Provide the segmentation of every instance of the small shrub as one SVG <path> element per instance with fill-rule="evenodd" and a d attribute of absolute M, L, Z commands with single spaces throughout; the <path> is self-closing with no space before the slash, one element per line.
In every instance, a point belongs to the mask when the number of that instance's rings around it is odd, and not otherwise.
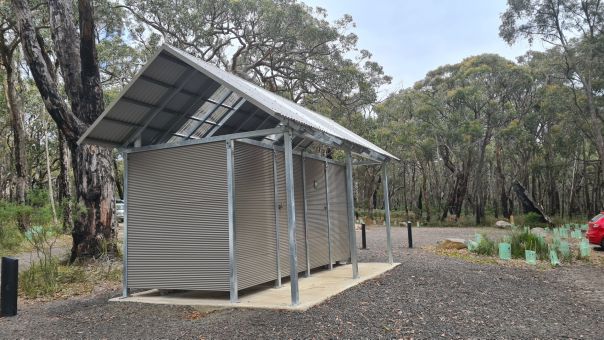
<path fill-rule="evenodd" d="M 544 222 L 541 216 L 538 214 L 534 212 L 530 212 L 526 214 L 524 218 L 524 224 L 527 225 L 534 226 L 543 224 Z"/>
<path fill-rule="evenodd" d="M 22 235 L 16 226 L 12 225 L 0 225 L 0 255 L 8 255 L 18 250 L 24 240 Z"/>
<path fill-rule="evenodd" d="M 29 298 L 35 298 L 45 296 L 49 296 L 55 294 L 59 289 L 58 279 L 59 275 L 59 263 L 55 260 L 51 259 L 47 261 L 41 261 L 36 263 L 32 263 L 30 267 L 19 274 L 19 287 L 23 295 Z"/>
<path fill-rule="evenodd" d="M 492 256 L 496 254 L 497 252 L 497 246 L 495 242 L 495 241 L 490 240 L 486 235 L 482 235 L 482 236 L 476 247 L 473 251 L 475 253 L 479 255 Z"/>
<path fill-rule="evenodd" d="M 547 260 L 549 257 L 548 246 L 544 239 L 530 232 L 530 230 L 522 230 L 520 231 L 514 231 L 511 236 L 510 242 L 511 246 L 512 257 L 524 259 L 525 257 L 525 250 L 532 250 L 537 253 L 537 257 L 541 260 Z"/>

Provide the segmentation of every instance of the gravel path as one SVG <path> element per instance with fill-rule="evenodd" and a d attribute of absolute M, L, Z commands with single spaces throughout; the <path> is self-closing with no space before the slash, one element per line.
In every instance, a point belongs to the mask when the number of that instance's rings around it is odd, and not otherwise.
<path fill-rule="evenodd" d="M 604 269 L 580 265 L 544 271 L 474 263 L 437 255 L 424 250 L 403 248 L 403 229 L 394 228 L 395 259 L 403 264 L 383 276 L 350 289 L 303 313 L 276 311 L 227 309 L 204 316 L 190 307 L 117 303 L 108 303 L 107 299 L 119 292 L 107 292 L 96 296 L 24 306 L 17 317 L 0 319 L 0 338 L 122 338 L 126 339 L 143 338 L 357 338 L 576 338 L 602 339 L 604 330 L 604 297 L 592 293 L 594 284 L 604 282 Z M 479 229 L 421 228 L 414 231 L 414 240 L 417 247 L 434 243 L 446 237 L 471 237 Z M 368 233 L 368 250 L 360 250 L 359 255 L 362 261 L 384 260 L 385 234 L 383 228 L 369 228 Z M 488 233 L 502 233 L 489 228 Z"/>

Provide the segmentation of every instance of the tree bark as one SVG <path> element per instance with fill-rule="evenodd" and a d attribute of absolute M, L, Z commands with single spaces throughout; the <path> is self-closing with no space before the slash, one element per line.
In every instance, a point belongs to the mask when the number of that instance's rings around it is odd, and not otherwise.
<path fill-rule="evenodd" d="M 44 129 L 44 144 L 46 163 L 47 178 L 49 202 L 51 206 L 51 208 L 53 219 L 53 223 L 56 225 L 58 221 L 57 214 L 55 206 L 54 193 L 52 181 L 51 165 L 50 157 L 48 141 L 48 122 L 46 121 L 46 117 L 42 116 Z"/>
<path fill-rule="evenodd" d="M 63 211 L 63 219 L 62 217 L 63 230 L 71 232 L 73 229 L 72 196 L 70 178 L 69 180 L 70 154 L 69 147 L 62 133 L 58 131 L 59 157 L 59 167 L 60 171 L 57 179 L 58 185 L 58 191 L 57 195 Z"/>
<path fill-rule="evenodd" d="M 113 164 L 116 184 L 116 188 L 118 193 L 118 195 L 123 201 L 124 197 L 123 186 L 122 179 L 121 181 L 122 176 L 119 171 L 117 161 L 114 157 Z"/>
<path fill-rule="evenodd" d="M 51 29 L 61 71 L 71 107 L 67 106 L 58 89 L 44 58 L 44 54 L 34 28 L 31 13 L 26 0 L 12 0 L 25 56 L 31 72 L 46 108 L 67 140 L 71 153 L 76 192 L 76 200 L 79 207 L 72 232 L 73 240 L 71 261 L 82 256 L 97 255 L 108 246 L 110 250 L 115 247 L 114 218 L 114 195 L 115 179 L 112 165 L 113 157 L 111 151 L 103 147 L 92 145 L 78 145 L 77 141 L 86 128 L 97 118 L 104 109 L 94 35 L 93 7 L 90 1 L 78 0 L 80 32 L 76 30 L 71 0 L 49 0 L 49 8 Z"/>

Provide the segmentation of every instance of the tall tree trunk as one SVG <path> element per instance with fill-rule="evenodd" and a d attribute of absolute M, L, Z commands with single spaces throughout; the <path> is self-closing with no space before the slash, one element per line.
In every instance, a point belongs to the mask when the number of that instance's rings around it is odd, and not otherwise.
<path fill-rule="evenodd" d="M 503 171 L 502 156 L 502 147 L 500 143 L 497 143 L 495 154 L 496 162 L 495 170 L 496 172 L 496 180 L 500 198 L 499 200 L 501 207 L 503 216 L 509 219 L 511 215 L 511 211 L 508 204 L 509 200 L 505 186 L 505 176 Z"/>
<path fill-rule="evenodd" d="M 76 198 L 78 206 L 84 206 L 86 213 L 77 215 L 74 224 L 74 228 L 72 233 L 73 241 L 71 260 L 81 256 L 96 255 L 102 248 L 102 242 L 111 242 L 115 237 L 114 228 L 114 195 L 115 181 L 112 163 L 112 152 L 105 148 L 93 145 L 71 145 L 71 149 L 76 191 Z"/>
<path fill-rule="evenodd" d="M 5 71 L 4 84 L 4 89 L 6 101 L 11 119 L 11 127 L 13 138 L 13 155 L 15 171 L 15 197 L 18 204 L 23 205 L 26 203 L 26 197 L 28 189 L 28 170 L 26 148 L 26 135 L 24 127 L 22 107 L 17 90 L 18 84 L 16 70 L 14 67 L 13 53 L 14 49 L 7 45 L 5 39 L 4 32 L 0 38 L 0 53 Z M 23 231 L 27 229 L 29 222 L 25 216 L 19 214 L 18 223 L 19 229 Z"/>
<path fill-rule="evenodd" d="M 73 242 L 71 257 L 72 261 L 81 256 L 96 255 L 108 246 L 111 250 L 115 244 L 114 221 L 114 197 L 115 179 L 112 166 L 113 158 L 111 151 L 105 148 L 93 145 L 78 145 L 77 141 L 81 135 L 100 114 L 104 109 L 94 34 L 93 8 L 91 2 L 86 0 L 78 0 L 79 17 L 77 21 L 72 8 L 73 2 L 66 0 L 49 0 L 50 25 L 56 53 L 65 87 L 71 106 L 66 105 L 54 80 L 38 36 L 34 27 L 31 13 L 27 0 L 12 0 L 13 7 L 24 52 L 28 65 L 47 110 L 67 140 L 72 156 L 72 166 L 75 180 L 76 200 L 79 207 L 72 232 Z M 80 27 L 79 34 L 75 26 L 74 22 L 79 22 Z"/>
<path fill-rule="evenodd" d="M 476 224 L 479 225 L 483 222 L 485 213 L 485 193 L 486 189 L 484 185 L 483 172 L 484 167 L 485 159 L 486 148 L 490 141 L 492 128 L 490 125 L 490 115 L 487 120 L 488 126 L 484 137 L 480 147 L 480 151 L 478 165 L 476 170 L 475 181 L 475 214 Z"/>
<path fill-rule="evenodd" d="M 122 200 L 124 199 L 123 186 L 122 179 L 121 181 L 122 176 L 120 173 L 118 166 L 117 160 L 114 157 L 113 165 L 114 169 L 114 173 L 116 177 L 116 187 L 118 194 L 118 195 Z M 357 201 L 362 202 L 361 198 Z"/>
<path fill-rule="evenodd" d="M 73 228 L 72 198 L 71 185 L 69 178 L 69 168 L 71 164 L 69 147 L 62 133 L 59 130 L 58 135 L 58 144 L 60 171 L 57 179 L 58 185 L 58 191 L 57 196 L 62 207 L 63 215 L 62 224 L 63 222 L 63 230 L 71 232 Z"/>
<path fill-rule="evenodd" d="M 51 165 L 50 157 L 48 141 L 48 123 L 42 112 L 41 118 L 43 119 L 44 135 L 44 145 L 46 162 L 46 166 L 48 186 L 48 191 L 49 201 L 51 208 L 53 219 L 53 223 L 56 225 L 58 221 L 57 214 L 55 206 L 54 193 L 52 181 Z"/>
<path fill-rule="evenodd" d="M 420 192 L 420 196 L 422 197 L 423 201 L 423 207 L 426 212 L 426 221 L 429 222 L 431 218 L 430 204 L 429 199 L 429 195 L 427 185 L 427 179 L 429 172 L 427 168 L 428 165 L 426 163 L 426 167 L 422 166 L 423 171 L 422 180 L 422 188 Z M 420 214 L 420 221 L 422 216 Z"/>
<path fill-rule="evenodd" d="M 453 187 L 449 194 L 449 197 L 440 220 L 445 220 L 449 212 L 450 213 L 455 215 L 455 222 L 459 219 L 463 207 L 463 203 L 466 198 L 468 187 L 468 181 L 473 161 L 473 152 L 469 150 L 466 156 L 466 160 L 462 164 L 459 170 L 452 162 L 449 149 L 446 146 L 442 149 L 441 154 L 445 165 L 454 175 L 455 179 Z"/>
<path fill-rule="evenodd" d="M 604 178 L 604 127 L 595 102 L 594 101 L 594 97 L 591 78 L 588 78 L 588 80 L 583 82 L 584 84 L 584 90 L 586 95 L 589 114 L 589 119 L 595 146 L 599 157 L 599 178 Z M 598 206 L 595 212 L 604 207 L 604 202 L 593 202 Z M 598 181 L 596 184 L 597 191 L 603 185 Z"/>

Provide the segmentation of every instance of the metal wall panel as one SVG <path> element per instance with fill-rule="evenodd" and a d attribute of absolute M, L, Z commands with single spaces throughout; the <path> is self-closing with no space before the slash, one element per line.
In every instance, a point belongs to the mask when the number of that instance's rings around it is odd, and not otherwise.
<path fill-rule="evenodd" d="M 303 183 L 302 174 L 302 158 L 298 155 L 293 155 L 294 177 L 294 191 L 295 201 L 296 223 L 296 229 L 297 263 L 298 271 L 300 272 L 305 271 L 307 267 L 306 254 L 305 229 L 304 203 Z"/>
<path fill-rule="evenodd" d="M 128 154 L 128 184 L 128 288 L 152 288 L 198 290 L 229 291 L 228 229 L 226 167 L 226 147 L 224 141 L 207 144 L 141 152 Z"/>
<path fill-rule="evenodd" d="M 284 156 L 283 152 L 277 152 L 276 154 L 278 179 L 277 177 L 278 188 L 279 208 L 280 252 L 281 273 L 282 277 L 288 277 L 290 271 L 289 258 L 288 225 L 285 180 L 285 169 Z M 298 272 L 306 271 L 305 239 L 304 228 L 303 200 L 302 183 L 301 157 L 298 155 L 294 155 L 294 187 L 296 218 L 296 232 L 297 266 Z"/>
<path fill-rule="evenodd" d="M 311 268 L 315 268 L 329 263 L 328 227 L 327 222 L 327 205 L 325 192 L 326 188 L 325 175 L 324 166 L 325 168 L 325 162 L 313 159 L 305 158 L 306 191 L 307 203 L 307 213 L 309 253 Z"/>
<path fill-rule="evenodd" d="M 350 257 L 348 222 L 347 210 L 345 166 L 332 164 L 328 164 L 328 178 L 330 209 L 329 214 L 331 226 L 332 252 L 334 261 L 347 261 Z"/>
<path fill-rule="evenodd" d="M 235 143 L 235 209 L 237 273 L 239 290 L 277 279 L 276 258 L 277 247 L 275 225 L 274 198 L 273 151 L 244 143 Z M 281 236 L 286 239 L 287 233 Z"/>

